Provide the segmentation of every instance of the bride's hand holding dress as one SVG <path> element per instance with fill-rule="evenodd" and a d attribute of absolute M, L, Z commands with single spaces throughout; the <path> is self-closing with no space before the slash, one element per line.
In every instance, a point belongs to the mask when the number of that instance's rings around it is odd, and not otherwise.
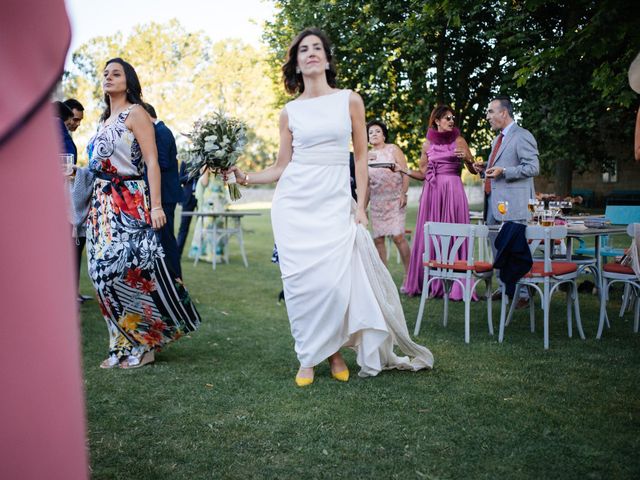
<path fill-rule="evenodd" d="M 360 224 L 367 228 L 368 225 L 368 217 L 366 211 L 363 210 L 359 208 L 356 211 L 355 220 L 356 224 Z"/>

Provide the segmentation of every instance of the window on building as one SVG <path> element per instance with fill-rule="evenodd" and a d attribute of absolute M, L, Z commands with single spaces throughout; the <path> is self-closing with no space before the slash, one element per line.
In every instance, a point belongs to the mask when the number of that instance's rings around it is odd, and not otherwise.
<path fill-rule="evenodd" d="M 617 183 L 617 162 L 612 162 L 611 164 L 606 166 L 606 170 L 602 172 L 602 177 L 603 183 Z"/>

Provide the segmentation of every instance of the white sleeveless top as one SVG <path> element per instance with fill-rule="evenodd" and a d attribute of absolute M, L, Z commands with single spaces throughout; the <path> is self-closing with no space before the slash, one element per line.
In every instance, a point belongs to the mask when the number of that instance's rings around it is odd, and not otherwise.
<path fill-rule="evenodd" d="M 293 137 L 293 149 L 292 162 L 329 165 L 331 164 L 344 165 L 349 163 L 349 149 L 352 129 L 349 108 L 349 98 L 352 90 L 341 90 L 334 93 L 313 98 L 295 100 L 287 103 L 285 107 L 288 115 L 288 124 Z"/>

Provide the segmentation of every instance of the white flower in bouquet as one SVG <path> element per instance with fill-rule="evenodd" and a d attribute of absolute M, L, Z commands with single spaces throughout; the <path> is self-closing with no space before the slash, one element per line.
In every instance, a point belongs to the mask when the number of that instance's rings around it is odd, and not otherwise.
<path fill-rule="evenodd" d="M 194 125 L 193 131 L 188 135 L 192 142 L 188 170 L 191 178 L 199 175 L 203 167 L 217 174 L 236 164 L 238 159 L 247 143 L 246 126 L 240 119 L 226 116 L 223 112 L 216 112 L 211 116 L 197 121 Z M 238 187 L 233 179 L 228 186 L 231 199 L 236 200 L 241 196 Z"/>

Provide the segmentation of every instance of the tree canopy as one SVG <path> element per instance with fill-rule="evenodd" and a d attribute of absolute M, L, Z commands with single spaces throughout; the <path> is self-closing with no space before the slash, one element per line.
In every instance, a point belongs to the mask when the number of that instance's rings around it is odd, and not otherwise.
<path fill-rule="evenodd" d="M 351 88 L 363 95 L 369 116 L 384 119 L 411 160 L 417 159 L 431 109 L 438 103 L 446 103 L 452 106 L 463 135 L 487 156 L 491 134 L 484 119 L 485 106 L 495 94 L 509 94 L 517 105 L 519 123 L 532 131 L 538 140 L 543 171 L 555 173 L 560 192 L 570 189 L 571 171 L 584 169 L 593 164 L 605 166 L 623 145 L 632 144 L 634 94 L 626 87 L 626 70 L 640 43 L 638 6 L 612 0 L 576 0 L 563 2 L 543 0 L 514 1 L 436 0 L 427 2 L 414 0 L 277 0 L 278 14 L 267 26 L 264 36 L 271 48 L 274 67 L 282 62 L 289 42 L 297 32 L 310 25 L 322 28 L 332 38 L 342 87 Z"/>
<path fill-rule="evenodd" d="M 211 112 L 221 110 L 246 122 L 249 127 L 248 135 L 250 140 L 246 154 L 239 161 L 246 168 L 261 168 L 272 162 L 277 146 L 277 99 L 265 52 L 237 40 L 226 40 L 214 43 L 204 33 L 188 33 L 175 19 L 164 24 L 152 23 L 136 26 L 132 33 L 126 37 L 119 33 L 106 37 L 98 37 L 84 44 L 73 53 L 72 60 L 76 71 L 66 73 L 63 85 L 65 96 L 79 99 L 86 109 L 85 119 L 79 132 L 80 143 L 86 142 L 95 130 L 98 118 L 104 106 L 101 84 L 101 73 L 107 60 L 119 55 L 134 66 L 142 84 L 144 100 L 154 105 L 159 116 L 176 135 L 190 131 L 194 121 Z M 186 142 L 186 137 L 178 137 L 179 144 Z"/>

